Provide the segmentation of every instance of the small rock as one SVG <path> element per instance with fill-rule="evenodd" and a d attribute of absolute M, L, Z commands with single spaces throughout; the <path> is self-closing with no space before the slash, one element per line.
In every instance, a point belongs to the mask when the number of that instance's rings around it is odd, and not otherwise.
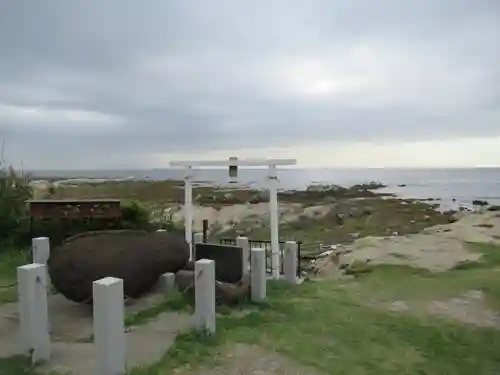
<path fill-rule="evenodd" d="M 471 290 L 464 294 L 465 299 L 466 298 L 469 299 L 480 300 L 484 299 L 484 293 L 480 290 Z"/>
<path fill-rule="evenodd" d="M 345 215 L 342 213 L 340 213 L 335 215 L 336 223 L 339 225 L 343 225 L 345 221 Z"/>
<path fill-rule="evenodd" d="M 373 214 L 374 210 L 372 207 L 368 207 L 364 208 L 364 209 L 362 213 L 362 216 L 369 216 Z"/>
<path fill-rule="evenodd" d="M 328 196 L 330 197 L 326 197 L 325 200 L 325 202 L 331 204 L 336 202 L 338 200 L 334 197 Z"/>
<path fill-rule="evenodd" d="M 485 206 L 489 204 L 487 201 L 481 200 L 473 200 L 472 203 L 473 205 L 478 206 Z"/>
<path fill-rule="evenodd" d="M 464 217 L 466 215 L 462 212 L 456 212 L 452 214 L 449 217 L 448 221 L 451 223 L 457 222 L 458 221 Z"/>
<path fill-rule="evenodd" d="M 491 212 L 500 211 L 500 206 L 496 205 L 492 205 L 494 206 L 490 206 L 487 210 Z"/>
<path fill-rule="evenodd" d="M 401 311 L 407 311 L 408 309 L 408 308 L 407 304 L 403 301 L 393 301 L 390 306 L 390 311 L 398 312 Z"/>

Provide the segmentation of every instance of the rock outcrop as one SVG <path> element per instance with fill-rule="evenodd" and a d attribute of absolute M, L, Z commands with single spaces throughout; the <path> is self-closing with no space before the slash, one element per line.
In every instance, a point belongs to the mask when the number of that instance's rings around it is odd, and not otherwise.
<path fill-rule="evenodd" d="M 125 297 L 136 298 L 152 289 L 161 274 L 168 272 L 174 273 L 183 268 L 189 260 L 189 247 L 181 234 L 163 232 L 153 233 L 131 230 L 116 230 L 110 231 L 87 232 L 67 239 L 63 244 L 53 249 L 52 253 L 48 262 L 48 268 L 51 281 L 55 289 L 69 299 L 76 302 L 92 302 L 92 283 L 96 280 L 106 277 L 115 277 L 123 279 Z"/>

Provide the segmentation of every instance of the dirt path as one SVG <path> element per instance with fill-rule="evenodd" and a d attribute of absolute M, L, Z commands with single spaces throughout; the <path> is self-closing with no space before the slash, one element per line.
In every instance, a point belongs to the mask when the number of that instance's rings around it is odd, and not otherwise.
<path fill-rule="evenodd" d="M 241 344 L 236 344 L 224 348 L 217 359 L 218 364 L 212 368 L 203 367 L 194 371 L 188 371 L 183 369 L 179 369 L 178 374 L 189 375 L 292 375 L 322 375 L 315 369 L 298 363 L 292 359 L 271 350 L 268 350 L 255 345 Z"/>
<path fill-rule="evenodd" d="M 95 361 L 96 355 L 91 337 L 93 332 L 92 311 L 88 306 L 73 303 L 60 295 L 49 296 L 49 315 L 51 327 L 52 351 L 52 360 L 39 369 L 48 372 L 56 370 L 62 373 L 69 372 L 73 375 L 95 375 Z M 187 329 L 191 326 L 191 315 L 170 312 L 161 314 L 153 320 L 145 324 L 128 329 L 126 334 L 127 366 L 132 367 L 149 364 L 159 360 L 174 340 L 178 332 Z M 8 357 L 19 353 L 18 342 L 18 320 L 17 303 L 0 305 L 0 337 L 11 337 L 13 340 L 0 340 L 0 357 Z M 153 294 L 126 304 L 126 314 L 134 314 L 155 304 L 161 296 L 157 294 Z"/>

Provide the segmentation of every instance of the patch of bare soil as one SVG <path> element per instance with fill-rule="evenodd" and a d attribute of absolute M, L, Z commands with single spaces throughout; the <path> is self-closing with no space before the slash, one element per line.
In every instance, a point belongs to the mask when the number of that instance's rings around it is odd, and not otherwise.
<path fill-rule="evenodd" d="M 51 360 L 39 369 L 43 372 L 58 371 L 62 373 L 69 372 L 74 375 L 95 375 L 96 355 L 92 339 L 93 328 L 92 309 L 88 306 L 75 303 L 66 299 L 61 294 L 49 296 L 49 315 L 52 345 Z M 171 312 L 166 312 L 153 319 L 145 324 L 132 327 L 126 332 L 127 367 L 134 367 L 150 364 L 158 360 L 173 343 L 178 332 L 188 329 L 192 326 L 192 320 L 190 315 Z M 17 308 L 17 303 L 0 305 L 0 337 L 10 337 L 10 340 L 0 340 L 0 358 L 20 354 L 18 338 L 19 324 Z M 125 306 L 126 314 L 133 314 L 146 309 L 152 306 L 161 300 L 161 295 L 153 293 L 139 299 L 126 301 Z"/>
<path fill-rule="evenodd" d="M 269 203 L 258 203 L 254 204 L 238 204 L 225 206 L 218 209 L 213 207 L 193 205 L 193 230 L 198 231 L 202 231 L 202 223 L 204 219 L 208 219 L 210 225 L 221 230 L 226 230 L 239 223 L 245 222 L 245 225 L 257 227 L 262 225 L 263 218 L 267 218 L 269 214 Z M 311 219 L 320 219 L 325 217 L 331 210 L 331 204 L 326 204 L 307 207 L 299 203 L 281 202 L 279 206 L 280 216 L 280 223 L 286 223 L 296 221 L 301 217 L 305 217 Z M 184 220 L 184 212 L 181 206 L 170 207 L 168 215 L 175 223 L 182 223 Z"/>
<path fill-rule="evenodd" d="M 491 328 L 500 329 L 500 315 L 494 311 L 490 309 L 482 291 L 478 290 L 471 290 L 459 296 L 443 300 L 436 300 L 422 303 L 422 301 L 403 301 L 399 300 L 388 303 L 384 303 L 381 305 L 373 301 L 371 305 L 375 307 L 381 307 L 386 310 L 396 313 L 403 313 L 426 314 L 448 319 L 459 323 Z"/>
<path fill-rule="evenodd" d="M 187 371 L 179 368 L 177 374 L 202 375 L 300 375 L 322 375 L 317 369 L 299 364 L 293 360 L 280 354 L 260 347 L 255 345 L 240 344 L 228 346 L 221 353 L 216 366 L 210 369 L 204 368 L 197 369 L 196 371 Z"/>
<path fill-rule="evenodd" d="M 458 322 L 483 327 L 490 327 L 500 329 L 500 316 L 495 312 L 488 308 L 483 292 L 478 290 L 474 290 L 466 293 L 459 297 L 441 301 L 433 301 L 426 306 L 427 313 L 434 315 L 448 318 Z"/>
<path fill-rule="evenodd" d="M 426 229 L 421 233 L 404 236 L 375 237 L 371 236 L 359 239 L 351 244 L 341 246 L 346 254 L 342 256 L 342 264 L 351 264 L 356 261 L 369 262 L 373 264 L 396 264 L 428 269 L 435 272 L 446 271 L 463 262 L 477 261 L 481 255 L 469 251 L 467 242 L 479 242 L 500 244 L 500 218 L 490 213 L 473 213 L 465 215 L 461 220 L 451 224 L 434 226 Z M 338 265 L 332 263 L 324 267 L 318 266 L 322 269 L 321 276 L 338 275 Z"/>

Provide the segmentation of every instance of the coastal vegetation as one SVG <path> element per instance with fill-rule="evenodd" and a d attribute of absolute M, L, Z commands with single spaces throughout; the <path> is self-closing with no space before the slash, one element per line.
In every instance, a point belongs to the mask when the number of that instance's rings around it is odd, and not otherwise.
<path fill-rule="evenodd" d="M 308 281 L 293 287 L 276 282 L 268 282 L 268 299 L 265 304 L 244 307 L 240 313 L 220 313 L 217 320 L 217 334 L 213 336 L 191 332 L 181 333 L 159 361 L 148 366 L 128 370 L 128 375 L 183 375 L 220 374 L 225 375 L 259 373 L 276 374 L 291 373 L 308 375 L 339 374 L 414 375 L 427 374 L 496 374 L 500 360 L 497 348 L 500 344 L 500 333 L 497 315 L 500 310 L 500 290 L 497 282 L 500 248 L 494 245 L 470 243 L 470 250 L 482 255 L 482 261 L 474 266 L 459 268 L 440 273 L 404 266 L 385 265 L 373 266 L 372 272 L 361 274 L 355 278 L 334 279 L 324 278 Z M 19 356 L 0 360 L 0 373 L 14 375 L 23 374 L 34 375 L 42 373 L 30 367 L 30 363 Z M 154 319 L 154 310 L 140 316 L 128 318 L 128 323 L 139 324 L 145 319 Z M 176 303 L 164 303 L 157 312 L 185 307 Z"/>
<path fill-rule="evenodd" d="M 308 276 L 302 285 L 288 286 L 278 282 L 268 282 L 268 300 L 263 304 L 242 306 L 234 312 L 219 310 L 216 336 L 189 332 L 181 333 L 159 361 L 148 366 L 128 370 L 130 375 L 179 375 L 255 373 L 354 374 L 493 374 L 498 368 L 500 357 L 496 348 L 500 343 L 500 290 L 496 279 L 500 262 L 500 219 L 495 212 L 464 213 L 461 220 L 436 210 L 439 202 L 402 199 L 377 192 L 378 183 L 351 187 L 315 186 L 303 191 L 280 192 L 280 235 L 283 240 L 301 240 L 303 254 L 318 254 L 324 245 L 338 246 L 352 252 L 342 256 L 339 264 L 329 263 L 330 257 L 318 259 L 320 272 Z M 113 198 L 123 200 L 121 226 L 182 229 L 182 181 L 122 181 L 93 184 L 51 184 L 42 190 L 39 183 L 27 184 L 31 197 L 38 193 L 38 198 L 65 199 Z M 211 241 L 245 234 L 252 239 L 269 239 L 267 192 L 249 189 L 231 189 L 202 186 L 195 188 L 195 230 L 199 230 L 201 219 L 209 219 Z M 14 245 L 16 238 L 6 238 L 0 254 L 0 286 L 15 283 L 15 268 L 28 261 L 29 253 Z M 165 311 L 187 309 L 180 295 L 174 300 L 166 300 L 126 318 L 127 326 L 139 326 L 155 319 Z M 0 360 L 0 374 L 41 374 L 21 357 Z M 0 289 L 0 303 L 16 300 L 15 288 Z M 18 225 L 28 213 L 23 202 L 17 221 Z M 340 275 L 333 271 L 347 265 L 347 271 Z M 23 228 L 14 226 L 13 233 Z"/>

